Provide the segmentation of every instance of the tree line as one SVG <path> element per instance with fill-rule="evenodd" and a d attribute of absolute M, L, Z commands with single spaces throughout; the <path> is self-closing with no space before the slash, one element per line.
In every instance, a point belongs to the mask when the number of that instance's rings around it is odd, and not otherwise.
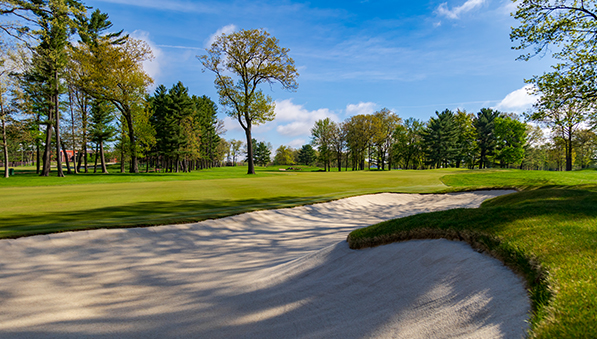
<path fill-rule="evenodd" d="M 7 177 L 10 154 L 35 161 L 37 173 L 43 176 L 50 175 L 52 159 L 56 162 L 57 176 L 64 176 L 62 154 L 77 153 L 77 158 L 64 157 L 67 173 L 88 172 L 89 162 L 95 154 L 95 172 L 99 156 L 102 172 L 106 173 L 105 146 L 113 143 L 124 173 L 127 161 L 130 173 L 138 173 L 140 159 L 148 168 L 184 171 L 217 165 L 226 149 L 220 143 L 220 135 L 224 132 L 221 121 L 216 118 L 217 106 L 207 97 L 190 96 L 187 89 L 180 83 L 167 91 L 164 86 L 158 86 L 155 95 L 149 96 L 147 90 L 154 80 L 143 70 L 142 63 L 152 58 L 152 51 L 146 43 L 119 32 L 112 32 L 112 25 L 107 14 L 96 10 L 89 14 L 89 8 L 76 0 L 5 0 L 0 2 L 0 14 L 5 20 L 0 25 L 3 39 L 0 43 L 0 114 L 5 173 Z"/>
<path fill-rule="evenodd" d="M 594 164 L 597 147 L 597 138 L 594 132 L 588 128 L 576 131 L 571 150 L 567 150 L 568 141 L 558 128 L 553 128 L 551 138 L 546 138 L 540 127 L 520 121 L 516 115 L 489 108 L 484 108 L 475 114 L 459 110 L 455 112 L 448 109 L 437 113 L 426 122 L 411 118 L 404 120 L 386 108 L 369 115 L 355 115 L 342 122 L 335 122 L 328 118 L 316 121 L 312 129 L 312 142 L 297 151 L 292 163 L 308 165 L 317 163 L 329 171 L 333 167 L 341 170 L 386 169 L 477 168 L 508 168 L 565 170 L 569 155 L 578 168 L 585 168 Z M 275 155 L 293 153 L 292 149 L 282 145 Z M 526 116 L 532 121 L 532 113 Z"/>

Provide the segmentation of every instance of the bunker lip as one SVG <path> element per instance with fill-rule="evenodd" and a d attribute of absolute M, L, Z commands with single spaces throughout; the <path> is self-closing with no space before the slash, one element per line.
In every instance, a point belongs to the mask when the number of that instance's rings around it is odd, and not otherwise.
<path fill-rule="evenodd" d="M 477 208 L 484 200 L 513 191 L 478 191 L 474 192 L 429 195 L 409 194 L 375 194 L 292 208 L 252 212 L 225 218 L 189 224 L 131 229 L 107 229 L 46 235 L 0 241 L 0 294 L 3 300 L 0 328 L 2 338 L 39 337 L 131 337 L 290 338 L 435 337 L 523 337 L 530 308 L 523 281 L 498 261 L 475 251 L 464 243 L 441 240 L 412 241 L 356 251 L 350 249 L 344 240 L 350 231 L 386 220 L 418 213 L 464 207 Z"/>

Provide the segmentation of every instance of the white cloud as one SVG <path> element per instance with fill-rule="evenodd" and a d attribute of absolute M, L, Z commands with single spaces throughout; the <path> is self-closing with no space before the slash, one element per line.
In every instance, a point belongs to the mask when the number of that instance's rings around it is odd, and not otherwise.
<path fill-rule="evenodd" d="M 306 144 L 306 140 L 301 138 L 297 138 L 299 139 L 295 139 L 289 142 L 288 145 L 289 146 L 295 149 L 299 149 L 301 147 Z"/>
<path fill-rule="evenodd" d="M 525 85 L 525 86 L 508 94 L 496 107 L 497 109 L 501 110 L 505 110 L 512 111 L 518 113 L 522 113 L 531 108 L 534 103 L 538 100 L 538 96 L 529 94 L 529 91 L 532 91 L 534 87 L 533 85 Z"/>
<path fill-rule="evenodd" d="M 154 57 L 152 60 L 148 60 L 143 62 L 143 69 L 154 79 L 154 83 L 158 83 L 158 79 L 161 73 L 161 65 L 164 61 L 164 54 L 162 50 L 149 38 L 149 33 L 141 30 L 137 30 L 130 34 L 132 38 L 145 41 L 151 49 Z"/>
<path fill-rule="evenodd" d="M 340 120 L 336 114 L 326 108 L 310 111 L 306 109 L 301 105 L 296 105 L 289 99 L 276 102 L 275 112 L 277 121 L 286 122 L 290 122 L 284 125 L 278 125 L 276 130 L 280 135 L 290 136 L 309 135 L 311 129 L 316 121 L 327 118 L 337 122 Z"/>
<path fill-rule="evenodd" d="M 232 24 L 219 28 L 215 33 L 210 36 L 205 45 L 208 49 L 215 42 L 217 38 L 223 34 L 227 35 L 233 33 L 238 28 L 234 25 Z"/>
<path fill-rule="evenodd" d="M 486 0 L 467 0 L 463 5 L 450 9 L 448 7 L 448 3 L 443 3 L 439 5 L 436 11 L 438 15 L 447 17 L 451 19 L 459 19 L 460 15 L 464 13 L 468 12 L 484 4 Z"/>
<path fill-rule="evenodd" d="M 223 119 L 225 128 L 228 131 L 242 131 L 242 128 L 237 120 L 229 116 L 227 116 Z"/>
<path fill-rule="evenodd" d="M 371 114 L 375 112 L 375 109 L 378 105 L 372 102 L 361 102 L 357 104 L 351 104 L 347 105 L 346 109 L 346 113 L 349 117 L 350 116 L 361 114 Z"/>

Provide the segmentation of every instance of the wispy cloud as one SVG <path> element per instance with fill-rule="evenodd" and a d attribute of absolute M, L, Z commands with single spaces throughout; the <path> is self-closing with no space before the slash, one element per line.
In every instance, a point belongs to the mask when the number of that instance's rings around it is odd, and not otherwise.
<path fill-rule="evenodd" d="M 158 47 L 176 49 L 194 50 L 205 50 L 204 48 L 198 47 L 183 46 L 167 45 L 155 45 Z"/>
<path fill-rule="evenodd" d="M 213 13 L 217 11 L 216 8 L 202 3 L 186 1 L 181 1 L 171 0 L 167 1 L 155 0 L 95 0 L 101 2 L 125 5 L 162 10 L 166 10 L 183 12 L 206 13 Z"/>
<path fill-rule="evenodd" d="M 377 104 L 372 102 L 361 102 L 357 104 L 351 104 L 347 105 L 346 110 L 346 115 L 351 116 L 361 114 L 372 114 L 377 106 Z"/>
<path fill-rule="evenodd" d="M 130 34 L 131 37 L 136 39 L 145 41 L 151 49 L 154 57 L 152 60 L 144 61 L 143 66 L 144 70 L 154 79 L 155 83 L 158 83 L 161 72 L 162 64 L 164 61 L 164 54 L 162 50 L 150 39 L 150 34 L 147 32 L 141 30 L 137 30 Z"/>
<path fill-rule="evenodd" d="M 236 26 L 232 24 L 230 24 L 222 27 L 209 37 L 205 44 L 206 48 L 208 48 L 215 42 L 217 38 L 223 34 L 227 35 L 232 33 L 237 30 Z"/>
<path fill-rule="evenodd" d="M 459 19 L 461 14 L 468 12 L 484 4 L 487 0 L 467 0 L 463 5 L 449 9 L 448 3 L 443 3 L 438 6 L 436 13 L 441 16 L 444 16 L 451 19 Z"/>

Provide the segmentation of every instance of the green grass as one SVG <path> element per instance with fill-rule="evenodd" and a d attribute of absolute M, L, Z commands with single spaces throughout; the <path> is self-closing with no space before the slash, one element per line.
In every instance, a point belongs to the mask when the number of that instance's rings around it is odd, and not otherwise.
<path fill-rule="evenodd" d="M 140 182 L 93 183 L 44 186 L 33 186 L 40 180 L 57 181 L 77 176 L 64 178 L 12 177 L 12 186 L 0 187 L 0 238 L 10 238 L 28 235 L 105 227 L 128 227 L 188 222 L 220 217 L 256 210 L 286 207 L 331 200 L 357 195 L 381 192 L 404 192 L 415 193 L 434 192 L 447 188 L 438 178 L 446 174 L 455 173 L 449 170 L 430 171 L 352 172 L 282 172 L 277 168 L 261 169 L 255 177 L 240 173 L 247 168 L 233 168 L 229 167 L 178 175 L 138 175 Z M 117 177 L 109 180 L 128 180 L 137 176 L 109 174 L 98 179 Z"/>
<path fill-rule="evenodd" d="M 368 247 L 396 241 L 442 237 L 467 241 L 477 248 L 487 251 L 524 276 L 530 289 L 534 312 L 531 337 L 544 338 L 594 338 L 597 334 L 597 185 L 579 186 L 535 189 L 500 197 L 487 201 L 478 209 L 459 209 L 418 215 L 390 221 L 353 231 L 349 236 L 349 242 L 352 248 Z"/>
<path fill-rule="evenodd" d="M 237 178 L 243 178 L 247 176 L 247 167 L 242 166 L 213 168 L 187 173 L 153 173 L 155 172 L 134 174 L 128 173 L 120 173 L 120 169 L 119 165 L 108 166 L 109 174 L 94 173 L 91 168 L 88 173 L 81 173 L 74 175 L 67 175 L 62 178 L 57 178 L 54 170 L 49 177 L 41 177 L 35 173 L 35 167 L 19 167 L 15 168 L 15 175 L 7 179 L 0 179 L 0 187 L 53 186 L 87 184 L 126 183 L 167 181 L 182 181 Z M 261 176 L 269 176 L 283 174 L 278 168 L 286 168 L 289 166 L 273 166 L 271 167 L 256 167 L 256 172 Z M 300 166 L 304 172 L 309 172 L 319 170 L 315 167 Z"/>
<path fill-rule="evenodd" d="M 524 189 L 556 185 L 579 185 L 597 183 L 597 170 L 591 169 L 582 171 L 562 172 L 540 171 L 510 170 L 473 170 L 445 176 L 441 179 L 446 185 L 451 186 L 454 190 L 471 189 L 496 188 L 511 188 Z"/>
<path fill-rule="evenodd" d="M 112 174 L 81 174 L 58 178 L 39 178 L 32 168 L 18 168 L 15 177 L 0 180 L 0 238 L 11 238 L 29 235 L 97 228 L 143 226 L 198 221 L 256 210 L 287 207 L 377 192 L 430 193 L 494 188 L 519 188 L 523 192 L 486 201 L 480 209 L 460 209 L 418 215 L 387 222 L 352 232 L 349 238 L 350 246 L 357 248 L 410 239 L 442 237 L 464 240 L 502 260 L 527 279 L 533 304 L 532 336 L 544 338 L 571 338 L 594 337 L 597 332 L 597 171 L 553 172 L 506 170 L 466 170 L 333 172 L 329 173 L 316 172 L 318 168 L 304 168 L 300 171 L 278 171 L 286 166 L 257 168 L 257 176 L 246 176 L 246 167 L 230 167 L 183 173 L 119 174 L 117 167 L 110 168 Z"/>

